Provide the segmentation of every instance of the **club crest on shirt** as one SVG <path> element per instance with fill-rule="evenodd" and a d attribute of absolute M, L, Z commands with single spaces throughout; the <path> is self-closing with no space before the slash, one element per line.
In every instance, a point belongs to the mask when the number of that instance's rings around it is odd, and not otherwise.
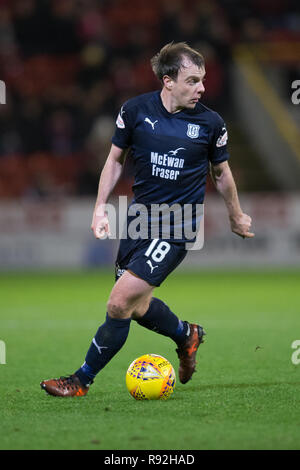
<path fill-rule="evenodd" d="M 200 125 L 193 124 L 189 123 L 188 126 L 187 132 L 187 136 L 193 139 L 194 139 L 199 137 L 199 133 Z"/>

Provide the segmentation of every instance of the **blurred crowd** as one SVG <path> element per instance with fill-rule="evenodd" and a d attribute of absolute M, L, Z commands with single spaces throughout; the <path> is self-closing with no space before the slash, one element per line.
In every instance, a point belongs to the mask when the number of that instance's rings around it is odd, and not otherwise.
<path fill-rule="evenodd" d="M 230 81 L 229 70 L 233 45 L 238 42 L 265 41 L 299 37 L 300 21 L 296 0 L 25 0 L 0 0 L 0 79 L 6 83 L 6 105 L 0 105 L 0 197 L 51 197 L 59 195 L 95 195 L 100 172 L 106 159 L 119 109 L 123 102 L 135 95 L 158 89 L 160 85 L 151 71 L 150 58 L 166 43 L 172 41 L 185 41 L 202 52 L 206 60 L 207 78 L 203 103 L 217 110 L 226 118 L 230 111 Z M 129 163 L 122 181 L 124 191 L 131 181 L 131 169 Z"/>

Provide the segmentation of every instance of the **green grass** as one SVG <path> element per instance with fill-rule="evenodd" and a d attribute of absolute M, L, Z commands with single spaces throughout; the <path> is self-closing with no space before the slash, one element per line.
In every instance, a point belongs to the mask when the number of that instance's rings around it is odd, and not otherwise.
<path fill-rule="evenodd" d="M 156 290 L 155 295 L 163 299 L 180 318 L 199 321 L 207 331 L 206 343 L 199 350 L 197 372 L 187 385 L 177 384 L 174 393 L 168 401 L 137 402 L 128 394 L 125 384 L 125 371 L 134 358 L 149 352 L 160 354 L 168 358 L 177 370 L 178 362 L 173 341 L 144 329 L 133 322 L 128 339 L 122 350 L 100 373 L 86 398 L 58 399 L 47 395 L 38 387 L 41 379 L 72 373 L 83 361 L 93 335 L 104 319 L 107 296 L 113 284 L 112 271 L 79 273 L 39 273 L 9 274 L 0 276 L 1 295 L 0 337 L 6 344 L 6 364 L 0 366 L 0 449 L 152 449 L 300 449 L 300 365 L 294 365 L 291 360 L 293 340 L 300 339 L 300 271 L 264 272 L 227 272 L 173 273 L 162 287 Z"/>

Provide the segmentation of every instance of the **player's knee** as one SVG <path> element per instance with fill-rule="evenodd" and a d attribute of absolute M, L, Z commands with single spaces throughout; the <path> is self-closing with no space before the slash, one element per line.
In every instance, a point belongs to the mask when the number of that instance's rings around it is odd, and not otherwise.
<path fill-rule="evenodd" d="M 110 317 L 115 318 L 121 318 L 119 319 L 130 317 L 131 313 L 131 311 L 130 307 L 127 302 L 121 299 L 110 298 L 107 303 L 107 312 Z"/>

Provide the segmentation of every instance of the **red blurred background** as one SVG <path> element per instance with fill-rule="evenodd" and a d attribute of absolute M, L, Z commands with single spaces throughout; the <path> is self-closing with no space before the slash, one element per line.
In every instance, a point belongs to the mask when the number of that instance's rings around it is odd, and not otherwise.
<path fill-rule="evenodd" d="M 0 198 L 44 198 L 65 196 L 96 195 L 99 174 L 107 156 L 116 115 L 122 103 L 131 96 L 160 88 L 152 72 L 149 60 L 166 42 L 184 40 L 201 51 L 205 57 L 207 73 L 206 90 L 203 100 L 204 104 L 217 110 L 227 122 L 232 135 L 232 163 L 242 190 L 263 190 L 278 189 L 278 185 L 266 171 L 254 152 L 251 157 L 252 167 L 246 172 L 240 149 L 244 142 L 243 130 L 239 128 L 232 101 L 232 85 L 230 73 L 233 49 L 239 43 L 288 41 L 297 42 L 300 38 L 300 20 L 296 1 L 249 0 L 241 2 L 230 0 L 203 0 L 199 1 L 179 0 L 0 0 L 0 78 L 5 82 L 7 91 L 6 105 L 0 105 Z M 130 190 L 131 169 L 129 163 L 117 191 Z M 300 70 L 293 62 L 284 69 L 287 82 Z M 237 140 L 241 140 L 240 146 L 234 147 Z"/>

